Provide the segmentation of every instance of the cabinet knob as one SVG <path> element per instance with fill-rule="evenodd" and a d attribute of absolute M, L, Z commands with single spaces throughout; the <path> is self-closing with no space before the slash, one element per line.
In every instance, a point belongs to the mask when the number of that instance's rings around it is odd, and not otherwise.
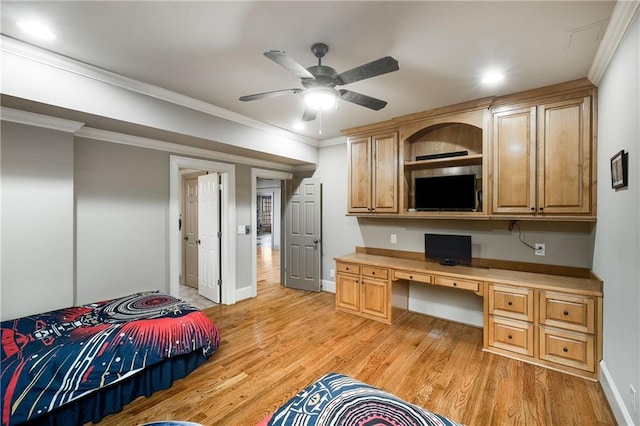
<path fill-rule="evenodd" d="M 563 315 L 568 316 L 569 314 L 569 313 L 566 309 L 564 312 L 563 310 Z"/>
<path fill-rule="evenodd" d="M 563 352 L 567 353 L 569 350 L 567 347 L 564 347 L 563 350 Z"/>
<path fill-rule="evenodd" d="M 373 275 L 375 275 L 375 272 L 370 273 Z"/>
<path fill-rule="evenodd" d="M 412 281 L 413 277 L 412 274 L 411 276 L 410 274 L 409 279 L 411 279 Z"/>
<path fill-rule="evenodd" d="M 456 287 L 457 287 L 457 282 L 453 282 L 453 286 Z"/>
<path fill-rule="evenodd" d="M 535 208 L 533 207 L 530 208 L 531 211 L 535 211 Z"/>
<path fill-rule="evenodd" d="M 513 304 L 512 300 L 511 302 L 510 300 L 508 303 L 508 306 L 512 306 Z"/>
<path fill-rule="evenodd" d="M 512 335 L 508 335 L 508 339 L 510 340 L 514 337 Z"/>
<path fill-rule="evenodd" d="M 540 207 L 539 210 L 542 211 L 544 210 L 544 207 Z"/>

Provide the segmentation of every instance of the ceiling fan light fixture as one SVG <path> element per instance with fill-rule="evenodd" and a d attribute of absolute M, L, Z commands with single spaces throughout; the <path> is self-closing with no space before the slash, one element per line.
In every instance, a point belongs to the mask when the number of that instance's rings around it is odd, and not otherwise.
<path fill-rule="evenodd" d="M 340 92 L 334 88 L 328 87 L 313 87 L 308 89 L 307 89 L 302 93 L 302 97 L 307 107 L 314 110 L 319 111 L 327 110 L 333 108 L 336 104 L 337 100 L 340 95 Z"/>

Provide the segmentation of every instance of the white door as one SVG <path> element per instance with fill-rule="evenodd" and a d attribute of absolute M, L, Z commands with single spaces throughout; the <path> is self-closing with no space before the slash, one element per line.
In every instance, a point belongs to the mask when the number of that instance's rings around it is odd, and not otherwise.
<path fill-rule="evenodd" d="M 285 216 L 285 277 L 284 286 L 303 290 L 320 291 L 321 259 L 321 182 L 316 179 L 304 179 L 299 182 L 287 182 L 288 192 L 288 199 Z"/>
<path fill-rule="evenodd" d="M 215 302 L 220 304 L 220 225 L 220 212 L 219 207 L 220 189 L 218 173 L 211 173 L 198 177 L 198 288 L 199 294 Z"/>

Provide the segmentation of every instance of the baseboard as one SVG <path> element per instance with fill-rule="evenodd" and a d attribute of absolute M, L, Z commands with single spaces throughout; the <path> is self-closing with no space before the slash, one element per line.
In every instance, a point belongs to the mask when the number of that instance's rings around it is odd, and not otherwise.
<path fill-rule="evenodd" d="M 627 409 L 623 399 L 614 382 L 605 364 L 604 359 L 600 363 L 600 382 L 606 397 L 616 420 L 619 425 L 633 426 L 634 422 L 631 415 Z"/>
<path fill-rule="evenodd" d="M 335 281 L 323 280 L 321 280 L 321 285 L 322 291 L 330 292 L 335 294 L 336 290 Z"/>

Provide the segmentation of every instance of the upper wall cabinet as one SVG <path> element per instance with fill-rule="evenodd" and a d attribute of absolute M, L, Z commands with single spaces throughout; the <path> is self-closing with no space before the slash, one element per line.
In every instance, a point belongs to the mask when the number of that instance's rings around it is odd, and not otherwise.
<path fill-rule="evenodd" d="M 350 137 L 348 141 L 348 209 L 349 213 L 398 213 L 398 141 L 397 132 L 391 131 L 378 134 Z"/>
<path fill-rule="evenodd" d="M 520 219 L 578 221 L 596 221 L 595 121 L 596 89 L 588 80 L 583 79 L 496 98 L 487 98 L 400 117 L 384 122 L 343 131 L 348 137 L 349 213 L 357 215 L 383 215 L 401 218 Z M 447 191 L 440 189 L 453 181 L 458 182 Z"/>
<path fill-rule="evenodd" d="M 523 215 L 545 218 L 556 216 L 560 219 L 574 215 L 578 219 L 595 218 L 595 172 L 592 159 L 594 154 L 592 109 L 593 105 L 593 96 L 590 89 L 585 92 L 553 97 L 517 105 L 504 105 L 493 108 L 492 139 L 493 158 L 492 177 L 492 214 L 516 216 Z"/>

